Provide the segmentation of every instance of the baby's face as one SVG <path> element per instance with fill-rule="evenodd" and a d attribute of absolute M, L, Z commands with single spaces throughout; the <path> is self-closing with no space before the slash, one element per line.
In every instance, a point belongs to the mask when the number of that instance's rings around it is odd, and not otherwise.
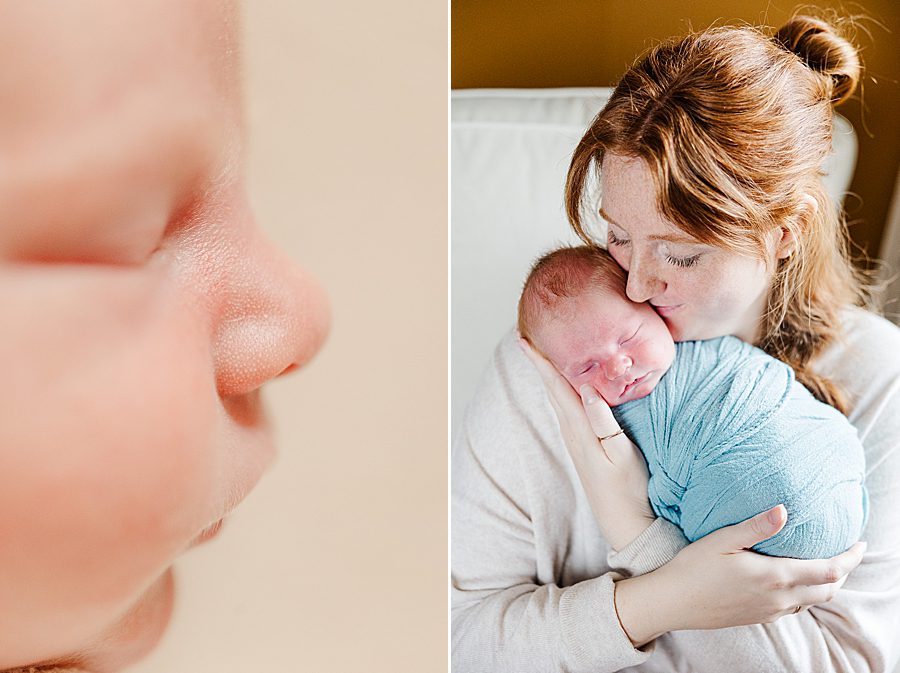
<path fill-rule="evenodd" d="M 645 396 L 650 393 L 671 365 L 675 352 L 674 342 L 662 319 L 649 305 L 633 303 L 620 293 L 604 289 L 593 289 L 568 300 L 534 332 L 536 345 L 559 370 L 576 391 L 584 384 L 591 384 L 611 407 Z"/>
<path fill-rule="evenodd" d="M 0 176 L 0 356 L 4 371 L 0 409 L 0 669 L 84 652 L 91 671 L 112 671 L 149 651 L 160 637 L 173 609 L 171 563 L 247 495 L 273 460 L 274 448 L 258 392 L 265 382 L 312 357 L 327 332 L 327 304 L 317 284 L 263 238 L 247 202 L 241 166 L 241 123 L 233 12 L 218 2 L 131 0 L 127 2 L 10 4 L 0 25 Z"/>

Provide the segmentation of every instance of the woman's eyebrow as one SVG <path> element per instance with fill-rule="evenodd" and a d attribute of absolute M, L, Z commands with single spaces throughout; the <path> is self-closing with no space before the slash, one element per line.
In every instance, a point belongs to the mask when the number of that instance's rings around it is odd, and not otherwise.
<path fill-rule="evenodd" d="M 671 234 L 655 234 L 647 237 L 650 241 L 662 241 L 680 244 L 695 244 L 699 243 L 696 239 L 686 234 L 673 233 Z M 601 218 L 628 233 L 627 229 L 612 218 L 600 206 L 599 211 Z"/>
<path fill-rule="evenodd" d="M 607 214 L 601 206 L 599 209 L 599 214 L 602 219 L 609 223 L 613 224 L 618 227 L 626 231 L 628 231 Z"/>

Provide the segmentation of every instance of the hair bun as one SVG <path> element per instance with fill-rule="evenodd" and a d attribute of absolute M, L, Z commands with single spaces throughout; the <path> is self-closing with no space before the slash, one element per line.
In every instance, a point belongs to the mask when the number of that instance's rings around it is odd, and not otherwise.
<path fill-rule="evenodd" d="M 852 95 L 855 90 L 860 77 L 861 67 L 856 48 L 847 40 L 835 33 L 831 25 L 820 19 L 807 16 L 795 16 L 779 29 L 774 38 L 781 46 L 800 57 L 810 68 L 831 78 L 832 83 L 831 100 L 837 106 Z"/>

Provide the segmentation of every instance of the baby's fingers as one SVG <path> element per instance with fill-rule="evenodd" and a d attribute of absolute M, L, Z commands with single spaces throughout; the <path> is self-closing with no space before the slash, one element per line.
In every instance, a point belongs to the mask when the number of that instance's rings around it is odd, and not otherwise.
<path fill-rule="evenodd" d="M 809 586 L 839 583 L 843 585 L 847 575 L 860 563 L 866 548 L 866 542 L 859 541 L 845 552 L 829 559 L 813 560 L 799 560 L 795 561 L 794 575 L 795 585 L 805 585 Z"/>

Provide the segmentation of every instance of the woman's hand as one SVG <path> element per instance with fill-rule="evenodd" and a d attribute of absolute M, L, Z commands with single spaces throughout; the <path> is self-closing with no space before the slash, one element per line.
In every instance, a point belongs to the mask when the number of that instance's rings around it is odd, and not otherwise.
<path fill-rule="evenodd" d="M 568 382 L 549 361 L 533 350 L 525 340 L 519 339 L 525 353 L 537 369 L 548 391 L 550 401 L 556 412 L 563 437 L 592 509 L 605 538 L 616 551 L 620 550 L 647 528 L 655 519 L 648 498 L 648 474 L 646 462 L 638 447 L 623 434 L 619 434 L 620 428 L 607 404 L 591 386 L 582 386 L 580 399 Z M 600 442 L 597 438 L 615 435 Z"/>
<path fill-rule="evenodd" d="M 830 601 L 863 557 L 865 542 L 859 542 L 842 554 L 825 560 L 802 560 L 767 556 L 748 550 L 754 545 L 776 534 L 785 525 L 787 514 L 782 504 L 740 523 L 717 530 L 687 546 L 671 561 L 653 572 L 617 582 L 615 595 L 616 609 L 623 627 L 637 648 L 670 630 L 722 628 L 757 623 L 771 623 L 784 616 L 794 614 L 810 606 Z"/>

